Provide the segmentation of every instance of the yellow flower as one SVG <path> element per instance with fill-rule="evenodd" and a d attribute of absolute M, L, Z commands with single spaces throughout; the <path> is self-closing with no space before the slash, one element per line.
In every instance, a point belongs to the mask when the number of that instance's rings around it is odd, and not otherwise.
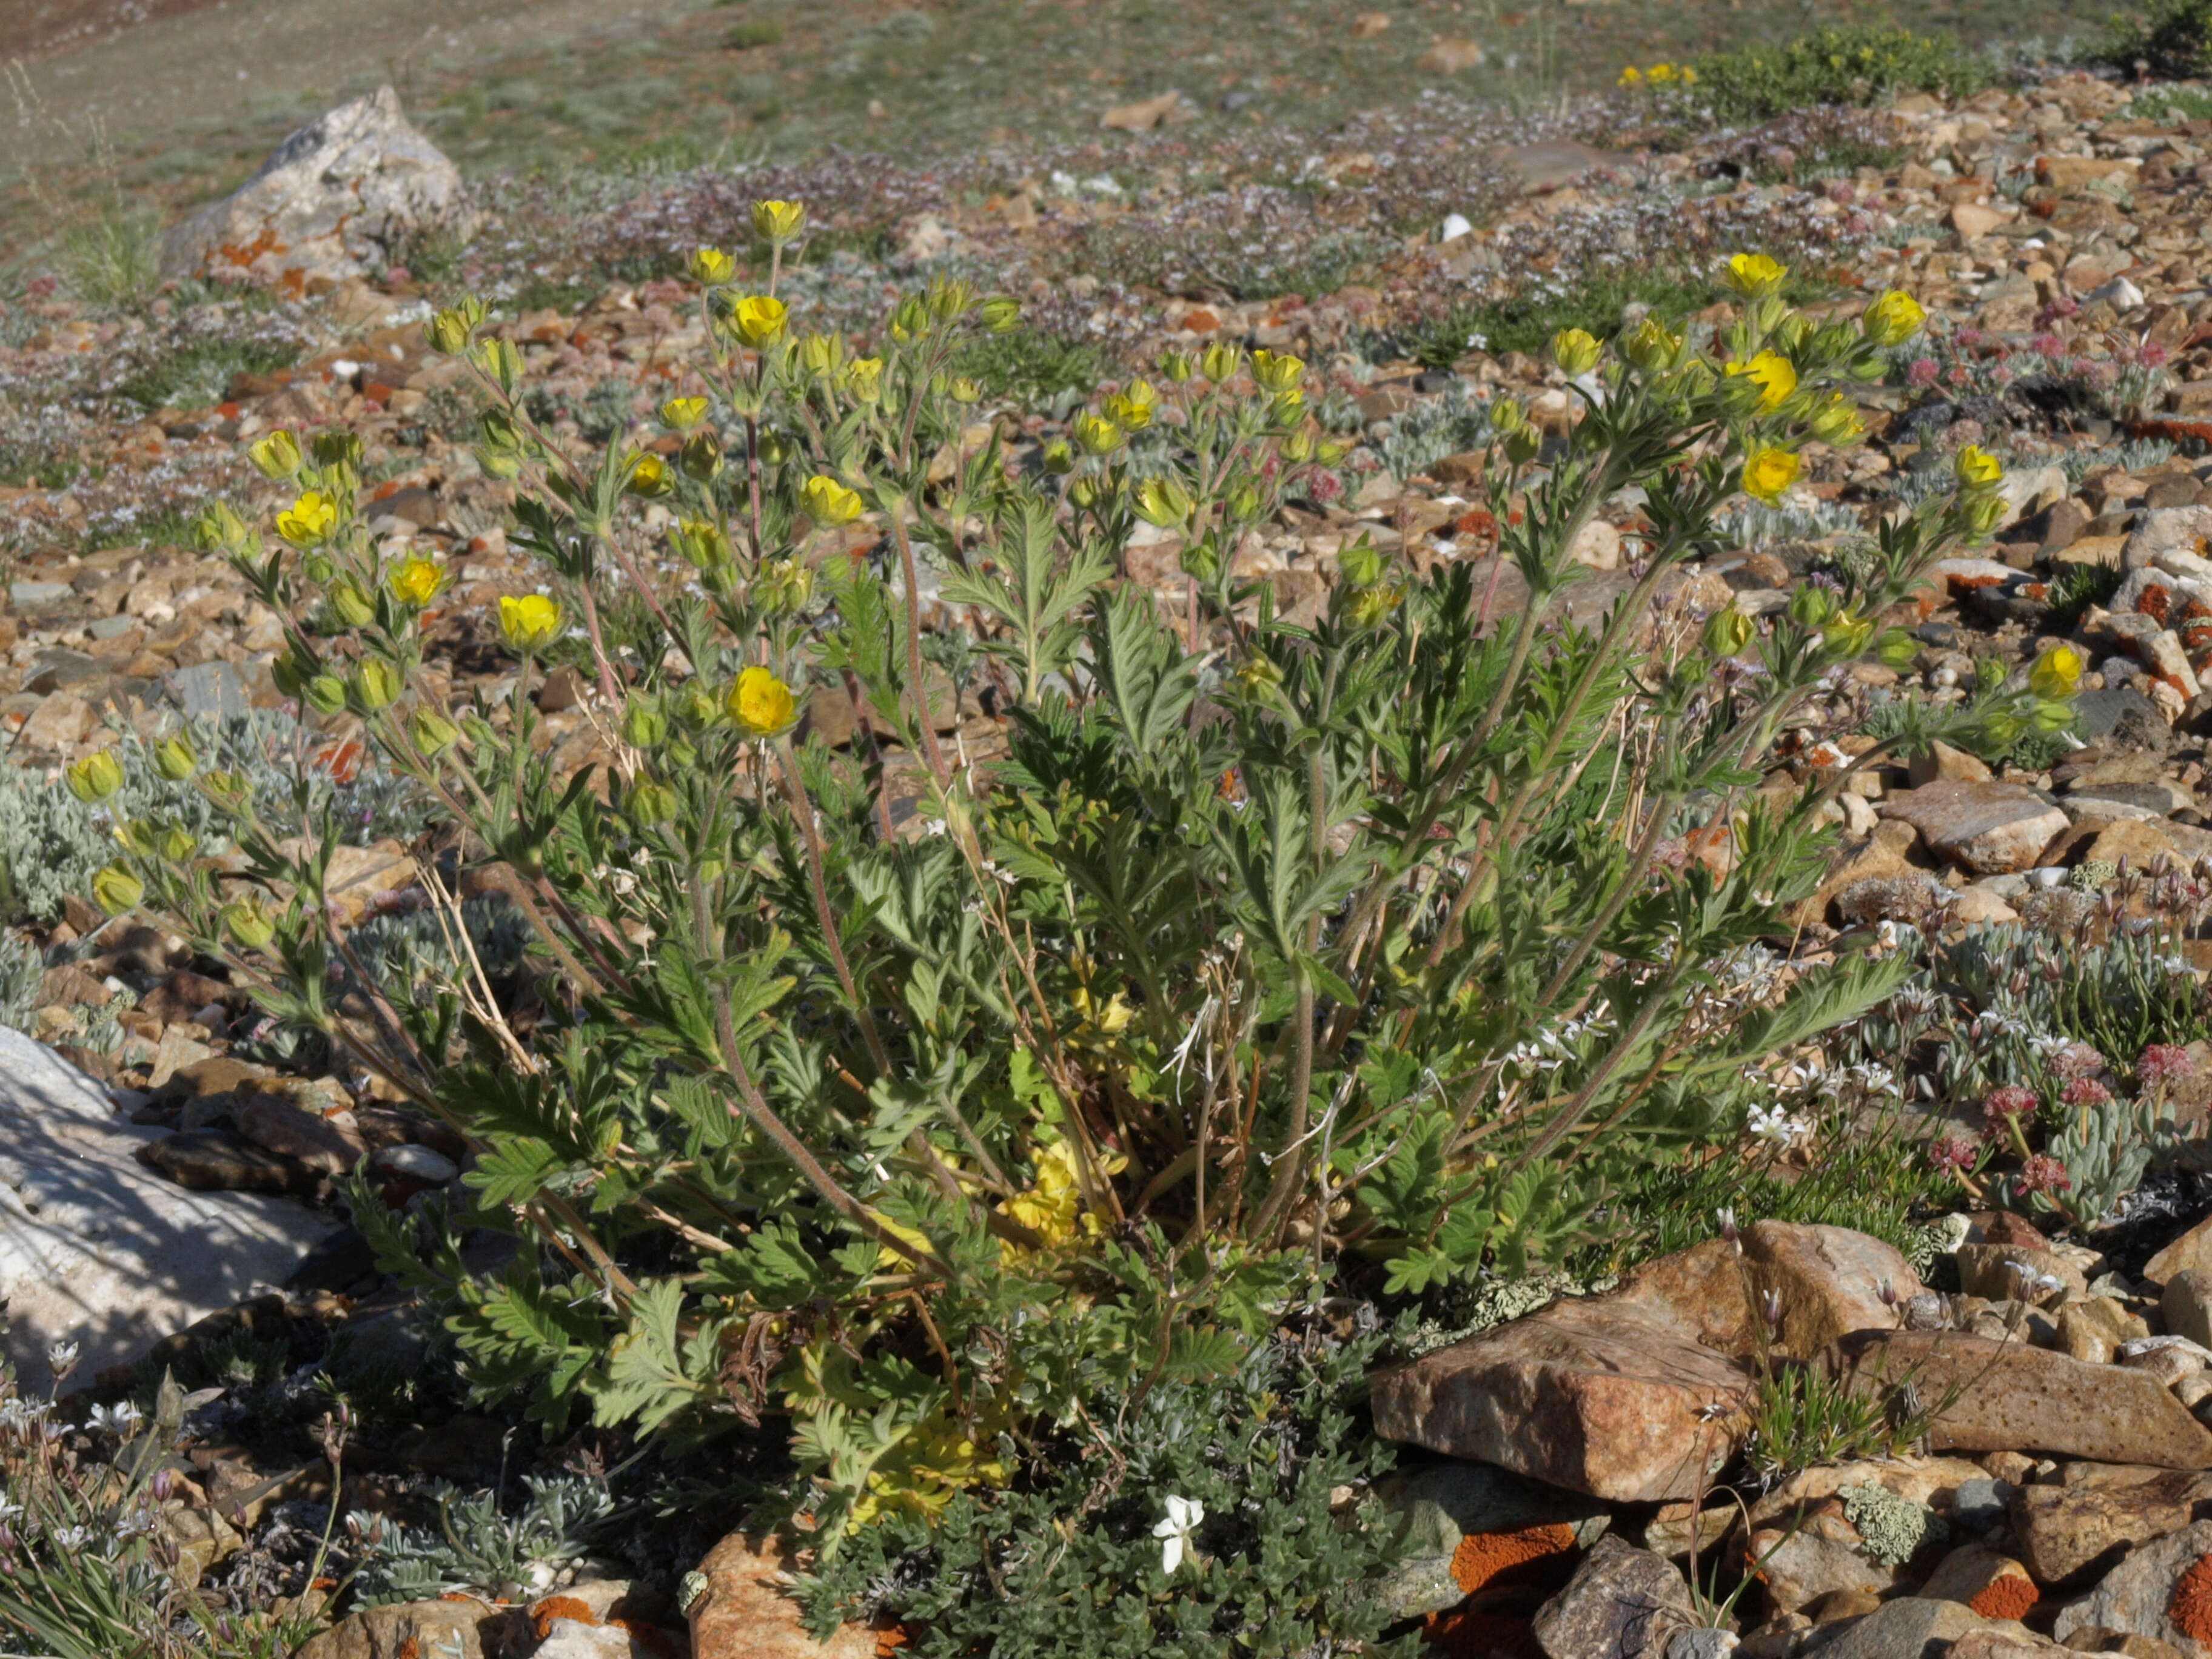
<path fill-rule="evenodd" d="M 757 200 L 752 205 L 751 218 L 756 234 L 778 246 L 798 238 L 804 225 L 805 210 L 801 204 L 776 199 Z"/>
<path fill-rule="evenodd" d="M 2081 653 L 2070 646 L 2061 644 L 2046 650 L 2038 658 L 2029 674 L 2029 687 L 2040 697 L 2057 701 L 2074 696 L 2086 665 Z"/>
<path fill-rule="evenodd" d="M 1143 429 L 1151 424 L 1157 399 L 1155 390 L 1146 380 L 1139 379 L 1133 381 L 1120 393 L 1108 398 L 1103 405 L 1109 416 L 1126 430 L 1133 432 Z"/>
<path fill-rule="evenodd" d="M 88 805 L 100 803 L 113 795 L 121 787 L 125 779 L 120 765 L 112 752 L 103 748 L 68 769 L 64 779 L 70 792 L 80 800 Z"/>
<path fill-rule="evenodd" d="M 122 866 L 112 864 L 100 870 L 93 878 L 93 896 L 102 909 L 111 915 L 118 915 L 136 907 L 144 896 L 143 883 Z"/>
<path fill-rule="evenodd" d="M 1770 410 L 1778 407 L 1796 389 L 1799 380 L 1794 367 L 1788 359 L 1771 351 L 1760 351 L 1747 362 L 1729 363 L 1726 372 L 1730 376 L 1746 376 L 1761 387 L 1760 410 Z"/>
<path fill-rule="evenodd" d="M 739 300 L 732 313 L 732 324 L 741 340 L 756 349 L 763 349 L 784 335 L 787 322 L 787 309 L 782 301 L 771 296 L 754 295 Z"/>
<path fill-rule="evenodd" d="M 663 423 L 677 432 L 689 431 L 704 418 L 709 408 L 708 400 L 700 397 L 688 397 L 671 399 L 664 403 L 659 412 Z"/>
<path fill-rule="evenodd" d="M 1596 367 L 1601 353 L 1600 344 L 1595 337 L 1581 328 L 1566 328 L 1555 332 L 1551 343 L 1551 352 L 1556 364 L 1571 378 L 1588 374 Z"/>
<path fill-rule="evenodd" d="M 918 1230 L 890 1220 L 872 1209 L 869 1213 L 887 1234 L 925 1255 L 931 1253 L 933 1248 L 927 1237 Z M 908 1255 L 888 1245 L 879 1246 L 877 1260 L 878 1271 L 900 1271 L 911 1268 L 915 1263 Z"/>
<path fill-rule="evenodd" d="M 1681 337 L 1670 331 L 1655 315 L 1647 314 L 1621 343 L 1622 352 L 1634 367 L 1646 374 L 1655 374 L 1671 367 L 1682 346 Z"/>
<path fill-rule="evenodd" d="M 1795 453 L 1768 446 L 1761 448 L 1747 458 L 1743 466 L 1742 488 L 1748 494 L 1768 505 L 1776 505 L 1800 475 L 1800 459 Z"/>
<path fill-rule="evenodd" d="M 1954 463 L 1955 477 L 1961 486 L 1971 490 L 1992 489 L 2002 482 L 2004 475 L 2001 462 L 1977 445 L 1968 445 L 1959 452 Z"/>
<path fill-rule="evenodd" d="M 562 607 L 556 600 L 543 595 L 501 596 L 499 607 L 501 630 L 510 647 L 520 653 L 534 652 L 556 639 L 561 634 L 563 621 Z"/>
<path fill-rule="evenodd" d="M 1030 1189 L 1009 1198 L 998 1206 L 1000 1212 L 1036 1234 L 1048 1248 L 1066 1243 L 1075 1237 L 1079 1220 L 1079 1184 L 1073 1148 L 1066 1141 L 1057 1141 L 1035 1155 L 1036 1182 Z"/>
<path fill-rule="evenodd" d="M 276 523 L 280 536 L 299 546 L 313 546 L 327 539 L 337 525 L 337 505 L 331 497 L 319 491 L 311 490 L 301 493 L 291 507 L 279 516 Z"/>
<path fill-rule="evenodd" d="M 1642 83 L 1644 77 L 1642 71 L 1634 66 L 1629 66 L 1621 70 L 1617 85 L 1625 88 L 1633 88 Z"/>
<path fill-rule="evenodd" d="M 1226 343 L 1216 342 L 1206 346 L 1200 359 L 1200 373 L 1210 381 L 1218 385 L 1231 378 L 1241 366 L 1242 356 L 1238 347 Z"/>
<path fill-rule="evenodd" d="M 290 431 L 280 428 L 252 445 L 248 452 L 251 461 L 264 477 L 273 481 L 279 481 L 291 477 L 300 470 L 303 457 L 297 440 Z"/>
<path fill-rule="evenodd" d="M 817 474 L 809 478 L 801 490 L 802 501 L 809 515 L 819 527 L 837 527 L 852 522 L 860 515 L 864 504 L 859 494 L 829 476 Z"/>
<path fill-rule="evenodd" d="M 732 717 L 754 737 L 771 737 L 788 727 L 795 718 L 796 706 L 793 692 L 772 670 L 755 665 L 742 671 L 728 698 L 728 707 Z"/>
<path fill-rule="evenodd" d="M 845 382 L 847 389 L 856 400 L 864 404 L 872 404 L 878 400 L 881 391 L 881 378 L 884 364 L 882 358 L 864 357 L 854 359 L 845 368 Z"/>
<path fill-rule="evenodd" d="M 246 949 L 258 950 L 266 946 L 273 939 L 276 926 L 264 908 L 259 896 L 257 895 L 226 906 L 220 914 L 225 929 L 234 941 Z"/>
<path fill-rule="evenodd" d="M 1697 70 L 1692 66 L 1684 65 L 1680 71 L 1680 79 L 1685 85 L 1695 84 L 1699 78 Z"/>
<path fill-rule="evenodd" d="M 708 287 L 718 287 L 729 283 L 734 274 L 734 261 L 729 254 L 714 248 L 702 246 L 696 249 L 689 262 L 690 275 Z"/>
<path fill-rule="evenodd" d="M 1762 297 L 1779 289 L 1787 274 L 1786 269 L 1771 258 L 1763 254 L 1739 253 L 1729 258 L 1727 279 L 1728 285 L 1747 299 Z"/>
<path fill-rule="evenodd" d="M 1654 85 L 1670 82 L 1676 79 L 1676 70 L 1671 64 L 1662 63 L 1653 65 L 1648 73 L 1648 77 Z"/>
<path fill-rule="evenodd" d="M 1080 1208 L 1080 1188 L 1076 1154 L 1072 1142 L 1057 1139 L 1034 1154 L 1034 1185 L 997 1206 L 999 1212 L 1036 1234 L 1046 1249 L 1060 1248 L 1079 1237 L 1097 1237 L 1103 1228 L 1098 1217 Z M 1127 1158 L 1109 1153 L 1101 1158 L 1102 1172 L 1111 1176 L 1127 1167 Z M 1020 1254 L 1011 1243 L 1001 1241 L 1001 1254 L 1010 1256 Z"/>
<path fill-rule="evenodd" d="M 1277 353 L 1263 349 L 1253 352 L 1251 361 L 1254 376 L 1261 386 L 1271 392 L 1279 392 L 1297 387 L 1305 366 L 1300 358 L 1287 353 Z"/>
<path fill-rule="evenodd" d="M 448 576 L 443 567 L 428 557 L 410 556 L 393 572 L 389 583 L 392 593 L 401 601 L 417 609 L 428 607 L 445 588 Z"/>
<path fill-rule="evenodd" d="M 702 571 L 719 567 L 729 562 L 732 551 L 726 533 L 715 524 L 708 520 L 684 520 L 670 533 L 671 543 L 680 556 Z"/>
<path fill-rule="evenodd" d="M 653 497 L 668 494 L 675 487 L 672 470 L 663 458 L 654 453 L 641 453 L 633 458 L 626 489 L 629 493 L 644 497 Z"/>
<path fill-rule="evenodd" d="M 1925 321 L 1924 309 L 1910 295 L 1899 290 L 1890 290 L 1869 307 L 1861 319 L 1863 337 L 1876 346 L 1892 347 L 1901 343 L 1920 331 Z"/>
<path fill-rule="evenodd" d="M 1078 417 L 1073 425 L 1073 435 L 1079 447 L 1087 453 L 1097 456 L 1109 454 L 1121 447 L 1126 438 L 1121 428 L 1114 422 L 1100 416 L 1085 412 Z"/>

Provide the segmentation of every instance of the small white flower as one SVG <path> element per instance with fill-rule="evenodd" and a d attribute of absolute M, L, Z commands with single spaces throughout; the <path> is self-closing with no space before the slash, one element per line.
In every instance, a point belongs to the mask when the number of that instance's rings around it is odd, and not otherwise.
<path fill-rule="evenodd" d="M 73 1525 L 52 1530 L 48 1535 L 50 1541 L 65 1551 L 76 1551 L 82 1548 L 91 1537 L 91 1528 L 83 1525 Z"/>
<path fill-rule="evenodd" d="M 1750 1135 L 1785 1150 L 1812 1135 L 1811 1125 L 1792 1115 L 1778 1105 L 1764 1108 L 1754 1106 L 1749 1111 L 1747 1126 Z"/>
<path fill-rule="evenodd" d="M 115 1534 L 119 1539 L 127 1539 L 137 1536 L 152 1534 L 158 1528 L 157 1519 L 149 1510 L 142 1508 L 131 1512 L 115 1523 Z"/>
<path fill-rule="evenodd" d="M 127 1438 L 143 1414 L 134 1404 L 125 1401 L 111 1407 L 103 1405 L 94 1407 L 90 1414 L 90 1426 L 98 1431 L 113 1434 L 119 1438 Z"/>
<path fill-rule="evenodd" d="M 1163 1573 L 1170 1576 L 1177 1571 L 1187 1552 L 1195 1555 L 1190 1536 L 1206 1516 L 1202 1501 L 1170 1495 L 1166 1498 L 1167 1516 L 1155 1526 L 1152 1535 L 1163 1541 Z"/>
<path fill-rule="evenodd" d="M 80 1352 L 79 1345 L 75 1342 L 58 1342 L 50 1346 L 48 1356 L 50 1367 L 58 1374 L 67 1371 L 76 1365 Z"/>
<path fill-rule="evenodd" d="M 947 822 L 942 817 L 925 817 L 920 821 L 925 835 L 933 837 L 942 836 L 947 833 Z"/>

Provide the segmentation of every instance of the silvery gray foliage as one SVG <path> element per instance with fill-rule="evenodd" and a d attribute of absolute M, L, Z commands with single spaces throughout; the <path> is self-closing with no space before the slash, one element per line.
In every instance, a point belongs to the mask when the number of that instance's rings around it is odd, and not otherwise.
<path fill-rule="evenodd" d="M 346 1517 L 346 1531 L 362 1548 L 362 1563 L 354 1585 L 356 1604 L 365 1607 L 422 1600 L 459 1591 L 514 1597 L 549 1589 L 564 1570 L 587 1558 L 617 1506 L 604 1483 L 566 1474 L 523 1478 L 530 1496 L 517 1512 L 504 1515 L 493 1491 L 465 1495 L 442 1482 L 432 1489 L 440 1519 L 435 1528 L 409 1528 L 380 1516 L 356 1511 Z"/>
<path fill-rule="evenodd" d="M 115 855 L 114 824 L 143 817 L 182 828 L 210 852 L 221 853 L 229 845 L 222 817 L 197 789 L 161 781 L 149 761 L 146 742 L 134 734 L 122 739 L 125 782 L 117 794 L 96 807 L 79 801 L 46 769 L 0 764 L 0 914 L 48 922 L 60 917 L 65 896 L 88 894 L 93 874 Z M 348 781 L 339 781 L 316 747 L 302 745 L 298 723 L 283 712 L 256 710 L 242 719 L 193 724 L 185 729 L 204 766 L 240 771 L 251 781 L 257 808 L 270 821 L 296 831 L 304 819 L 295 796 L 295 775 L 306 781 L 307 818 L 331 808 L 340 840 L 362 846 L 386 837 L 411 838 L 426 821 L 410 782 L 379 767 L 365 754 Z"/>

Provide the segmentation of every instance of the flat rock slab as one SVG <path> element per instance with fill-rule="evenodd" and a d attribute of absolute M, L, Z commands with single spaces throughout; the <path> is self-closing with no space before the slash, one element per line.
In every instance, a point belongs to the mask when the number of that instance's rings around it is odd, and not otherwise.
<path fill-rule="evenodd" d="M 65 1340 L 80 1345 L 78 1378 L 89 1382 L 104 1367 L 133 1360 L 161 1339 L 266 1286 L 280 1285 L 339 1224 L 288 1200 L 251 1194 L 188 1191 L 139 1163 L 139 1149 L 167 1138 L 162 1129 L 127 1124 L 116 1117 L 101 1086 L 31 1039 L 0 1027 L 0 1293 L 9 1310 L 3 1350 L 34 1388 L 46 1380 L 48 1346 Z"/>
<path fill-rule="evenodd" d="M 1881 817 L 1911 823 L 1933 854 L 1975 875 L 2013 873 L 2033 867 L 2051 840 L 2070 827 L 2066 812 L 2026 788 L 2011 783 L 1942 781 L 1883 799 L 1877 809 Z"/>
<path fill-rule="evenodd" d="M 1818 1650 L 1829 1659 L 1931 1659 L 1952 1652 L 1951 1644 L 1975 1632 L 2000 1631 L 2026 1638 L 2028 1633 L 2016 1623 L 1986 1620 L 1960 1602 L 1907 1596 L 1887 1601 L 1874 1612 L 1855 1620 L 1838 1637 Z"/>
<path fill-rule="evenodd" d="M 1377 1431 L 1384 1436 L 1497 1466 L 1548 1484 L 1613 1501 L 1674 1501 L 1693 1494 L 1700 1455 L 1712 1467 L 1733 1452 L 1748 1392 L 1747 1358 L 1756 1348 L 1753 1298 L 1771 1292 L 1780 1299 L 1779 1346 L 1802 1357 L 1821 1352 L 1846 1333 L 1893 1327 L 1895 1316 L 1880 1294 L 1885 1280 L 1900 1304 L 1922 1289 L 1905 1259 L 1887 1243 L 1844 1228 L 1762 1222 L 1744 1230 L 1740 1244 L 1712 1239 L 1645 1264 L 1612 1295 L 1555 1303 L 1535 1313 L 1373 1377 L 1371 1395 Z"/>
<path fill-rule="evenodd" d="M 2063 1484 L 2033 1484 L 2013 1489 L 2009 1520 L 2023 1562 L 2039 1582 L 2056 1588 L 2090 1581 L 2131 1549 L 2186 1528 L 2212 1503 L 2212 1473 L 2075 1465 L 2065 1469 Z"/>
<path fill-rule="evenodd" d="M 1559 1302 L 1520 1320 L 1374 1376 L 1370 1383 L 1376 1428 L 1383 1437 L 1499 1466 L 1553 1485 L 1614 1501 L 1667 1501 L 1689 1498 L 1700 1486 L 1700 1453 L 1708 1469 L 1730 1455 L 1734 1435 L 1723 1421 L 1742 1405 L 1747 1375 L 1735 1360 L 1692 1340 L 1664 1305 L 1603 1298 Z"/>
<path fill-rule="evenodd" d="M 1891 1389 L 1910 1380 L 1924 1409 L 1932 1409 L 1955 1389 L 1957 1397 L 1936 1417 L 1928 1439 L 1932 1450 L 2023 1450 L 2094 1461 L 2179 1469 L 2212 1469 L 2212 1436 L 2151 1372 L 2078 1360 L 2055 1352 L 1959 1332 L 1863 1332 L 1844 1339 L 1828 1352 L 1829 1366 L 1871 1387 Z"/>

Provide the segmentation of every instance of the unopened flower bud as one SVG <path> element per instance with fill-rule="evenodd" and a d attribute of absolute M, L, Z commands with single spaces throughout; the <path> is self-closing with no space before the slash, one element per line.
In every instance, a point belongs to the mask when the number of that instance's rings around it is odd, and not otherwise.
<path fill-rule="evenodd" d="M 125 781 L 120 764 L 112 752 L 103 748 L 70 767 L 64 775 L 66 784 L 72 794 L 88 805 L 100 804 L 116 793 Z"/>
<path fill-rule="evenodd" d="M 428 707 L 417 707 L 410 723 L 410 736 L 416 749 L 426 757 L 434 758 L 459 741 L 460 732 L 455 724 Z"/>
<path fill-rule="evenodd" d="M 1566 328 L 1555 332 L 1551 343 L 1551 353 L 1554 362 L 1571 379 L 1585 374 L 1596 368 L 1602 349 L 1595 337 L 1581 328 Z"/>
<path fill-rule="evenodd" d="M 185 736 L 177 733 L 155 745 L 153 755 L 155 769 L 161 776 L 172 782 L 184 781 L 192 776 L 199 763 L 196 750 Z"/>

